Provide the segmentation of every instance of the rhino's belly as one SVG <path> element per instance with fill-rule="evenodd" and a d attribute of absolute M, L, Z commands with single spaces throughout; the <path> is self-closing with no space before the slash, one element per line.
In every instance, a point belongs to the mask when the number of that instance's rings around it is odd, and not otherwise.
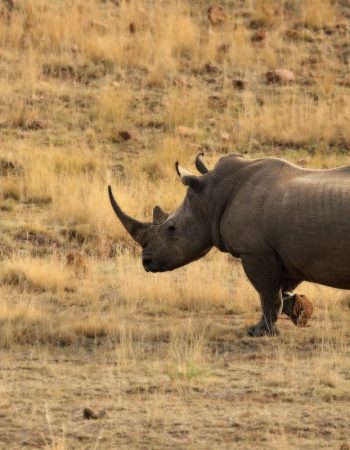
<path fill-rule="evenodd" d="M 295 244 L 293 248 L 281 249 L 278 252 L 282 259 L 286 272 L 307 281 L 342 289 L 350 289 L 350 238 L 349 242 L 335 243 L 322 241 L 317 245 L 306 241 L 301 245 Z"/>
<path fill-rule="evenodd" d="M 342 289 L 350 289 L 350 267 L 346 271 L 342 268 L 338 271 L 334 269 L 329 270 L 327 266 L 320 265 L 319 267 L 314 267 L 307 271 L 308 273 L 306 274 L 305 281 L 307 281 L 331 287 Z"/>

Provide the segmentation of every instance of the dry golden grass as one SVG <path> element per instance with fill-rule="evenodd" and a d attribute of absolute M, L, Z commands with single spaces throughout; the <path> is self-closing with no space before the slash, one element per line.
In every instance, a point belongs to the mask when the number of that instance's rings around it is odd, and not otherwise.
<path fill-rule="evenodd" d="M 50 261 L 31 259 L 15 258 L 17 259 L 8 260 L 3 263 L 1 278 L 1 283 L 5 285 L 10 285 L 18 288 L 22 291 L 26 290 L 35 292 L 46 291 L 57 292 L 61 290 L 66 290 L 73 289 L 72 284 L 72 277 L 68 269 L 64 266 L 62 262 L 52 260 Z"/>
<path fill-rule="evenodd" d="M 135 218 L 150 220 L 155 203 L 171 212 L 181 201 L 186 191 L 173 170 L 175 160 L 194 171 L 194 156 L 204 149 L 206 162 L 211 168 L 220 156 L 229 152 L 281 156 L 306 167 L 332 167 L 349 164 L 350 132 L 349 26 L 350 10 L 347 2 L 330 0 L 282 2 L 277 0 L 224 2 L 228 20 L 219 26 L 209 22 L 205 2 L 176 2 L 68 0 L 52 1 L 22 0 L 11 9 L 6 1 L 0 2 L 0 226 L 0 357 L 0 447 L 61 449 L 76 448 L 314 448 L 338 448 L 349 440 L 350 320 L 349 297 L 344 292 L 304 283 L 297 291 L 306 294 L 314 304 L 314 316 L 306 328 L 296 328 L 286 316 L 281 318 L 282 337 L 257 340 L 245 337 L 245 331 L 260 315 L 257 295 L 246 279 L 239 262 L 215 251 L 195 263 L 171 273 L 148 274 L 143 271 L 138 250 L 117 221 L 108 202 L 106 187 L 110 183 L 121 206 Z M 294 85 L 267 85 L 266 70 L 287 68 L 295 73 Z M 86 421 L 82 409 L 91 408 L 98 418 Z M 246 89 L 235 90 L 233 79 L 243 79 Z M 180 133 L 180 126 L 194 129 L 186 137 Z M 82 260 L 70 263 L 69 255 L 81 255 Z M 128 131 L 132 139 L 124 140 L 119 132 Z"/>
<path fill-rule="evenodd" d="M 301 13 L 306 25 L 315 28 L 321 28 L 327 26 L 332 26 L 336 23 L 337 17 L 337 13 L 333 3 L 329 0 L 325 0 L 319 1 L 312 0 L 303 4 L 301 8 Z"/>

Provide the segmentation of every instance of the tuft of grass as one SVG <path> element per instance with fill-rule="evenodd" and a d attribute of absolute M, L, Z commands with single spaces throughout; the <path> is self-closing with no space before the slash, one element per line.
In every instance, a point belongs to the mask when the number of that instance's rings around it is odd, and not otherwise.
<path fill-rule="evenodd" d="M 21 192 L 20 187 L 17 180 L 10 178 L 7 177 L 2 180 L 2 182 L 0 186 L 0 195 L 2 200 L 12 200 L 17 201 L 19 200 L 21 196 Z"/>
<path fill-rule="evenodd" d="M 307 2 L 302 2 L 301 7 L 301 16 L 306 26 L 317 29 L 322 28 L 328 26 L 333 26 L 336 22 L 336 10 L 334 4 L 331 0 L 310 0 Z"/>
<path fill-rule="evenodd" d="M 184 365 L 182 364 L 178 365 L 175 370 L 174 372 L 169 372 L 169 374 L 170 378 L 175 379 L 173 378 L 185 379 L 190 380 L 198 378 L 205 375 L 207 372 L 207 370 L 190 360 L 191 361 L 186 361 Z"/>
<path fill-rule="evenodd" d="M 179 329 L 174 329 L 170 339 L 169 352 L 169 357 L 174 363 L 173 369 L 168 372 L 171 378 L 177 378 L 190 380 L 204 375 L 207 371 L 205 367 L 205 353 L 211 333 L 212 325 L 209 320 L 199 324 L 198 323 L 194 324 L 190 318 L 185 325 Z"/>
<path fill-rule="evenodd" d="M 106 86 L 99 95 L 97 107 L 97 116 L 101 127 L 111 126 L 117 128 L 116 132 L 125 129 L 128 129 L 128 124 L 127 119 L 130 107 L 131 107 L 132 94 L 127 86 Z"/>
<path fill-rule="evenodd" d="M 173 129 L 177 126 L 181 125 L 184 126 L 193 127 L 197 126 L 199 120 L 201 115 L 201 97 L 199 92 L 186 92 L 186 96 L 182 90 L 175 89 L 168 94 L 167 103 L 167 112 L 166 121 L 171 129 Z"/>
<path fill-rule="evenodd" d="M 53 293 L 75 290 L 74 280 L 69 270 L 65 267 L 63 263 L 57 260 L 45 260 L 30 258 L 14 258 L 3 261 L 1 269 L 1 284 L 16 287 L 21 291 L 34 292 L 55 292 Z"/>

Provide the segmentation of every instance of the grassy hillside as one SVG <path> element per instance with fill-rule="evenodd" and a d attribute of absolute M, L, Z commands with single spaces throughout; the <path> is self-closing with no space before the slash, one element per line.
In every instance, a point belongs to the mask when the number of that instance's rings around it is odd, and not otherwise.
<path fill-rule="evenodd" d="M 241 152 L 253 157 L 276 154 L 305 167 L 331 167 L 350 163 L 350 6 L 347 0 L 251 0 L 225 1 L 216 5 L 204 1 L 0 0 L 0 315 L 1 395 L 0 448 L 100 449 L 127 448 L 339 448 L 348 441 L 350 407 L 350 305 L 347 293 L 304 283 L 298 290 L 310 297 L 316 310 L 307 328 L 296 328 L 288 318 L 281 318 L 282 337 L 256 340 L 245 336 L 245 329 L 259 318 L 259 301 L 237 261 L 215 251 L 196 263 L 167 274 L 146 274 L 141 267 L 139 251 L 118 223 L 108 201 L 106 186 L 112 184 L 118 201 L 131 215 L 148 221 L 155 203 L 167 210 L 175 209 L 186 193 L 174 170 L 175 160 L 194 172 L 194 157 L 202 150 L 209 168 L 224 154 Z M 287 69 L 293 79 L 272 82 L 268 71 Z M 89 407 L 97 414 L 96 420 L 84 420 L 83 409 Z"/>

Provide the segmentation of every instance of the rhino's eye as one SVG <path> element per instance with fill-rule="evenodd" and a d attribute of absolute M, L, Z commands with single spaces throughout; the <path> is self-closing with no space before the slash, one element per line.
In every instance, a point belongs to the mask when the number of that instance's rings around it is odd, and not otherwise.
<path fill-rule="evenodd" d="M 176 227 L 173 225 L 169 225 L 168 228 L 168 232 L 170 233 L 174 233 L 176 231 Z"/>

